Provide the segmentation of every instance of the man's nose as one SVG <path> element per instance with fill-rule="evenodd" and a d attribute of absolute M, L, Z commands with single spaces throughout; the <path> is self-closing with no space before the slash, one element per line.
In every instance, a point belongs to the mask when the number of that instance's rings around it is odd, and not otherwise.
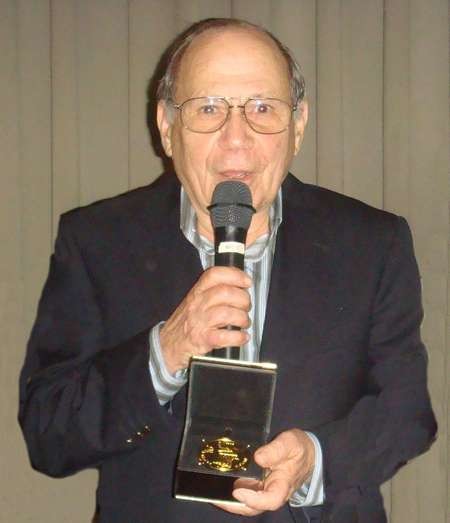
<path fill-rule="evenodd" d="M 235 106 L 229 109 L 230 110 L 227 120 L 221 129 L 220 143 L 223 148 L 246 148 L 244 149 L 250 148 L 253 144 L 253 138 L 252 134 L 253 132 L 246 120 L 244 113 L 243 108 Z"/>

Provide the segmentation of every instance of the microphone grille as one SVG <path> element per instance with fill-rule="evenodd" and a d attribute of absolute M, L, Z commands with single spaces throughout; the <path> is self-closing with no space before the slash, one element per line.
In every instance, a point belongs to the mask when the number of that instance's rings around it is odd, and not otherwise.
<path fill-rule="evenodd" d="M 252 206 L 252 196 L 249 188 L 245 183 L 237 181 L 224 181 L 217 185 L 213 193 L 211 205 L 209 207 L 212 223 L 214 228 L 232 225 L 243 229 L 248 230 L 253 214 L 255 210 Z"/>

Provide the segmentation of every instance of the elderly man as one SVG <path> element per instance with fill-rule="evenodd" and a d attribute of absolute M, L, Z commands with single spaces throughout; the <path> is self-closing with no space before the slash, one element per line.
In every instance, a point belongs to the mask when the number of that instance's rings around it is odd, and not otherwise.
<path fill-rule="evenodd" d="M 157 119 L 164 151 L 172 158 L 177 178 L 165 175 L 152 185 L 63 215 L 51 265 L 22 374 L 20 418 L 34 467 L 52 476 L 63 476 L 87 467 L 97 467 L 100 472 L 97 503 L 101 523 L 184 522 L 234 522 L 250 516 L 260 522 L 319 521 L 376 523 L 386 521 L 378 487 L 404 463 L 429 447 L 436 429 L 426 387 L 426 355 L 418 333 L 422 315 L 419 281 L 409 230 L 404 220 L 346 197 L 302 183 L 287 174 L 292 158 L 300 149 L 308 114 L 301 75 L 288 50 L 266 30 L 240 20 L 210 19 L 191 26 L 172 46 L 165 76 L 160 80 Z M 185 412 L 187 371 L 191 355 L 201 355 L 225 346 L 241 346 L 241 359 L 275 361 L 279 369 L 270 442 L 257 450 L 253 459 L 269 472 L 264 483 L 251 482 L 234 489 L 233 496 L 243 504 L 213 505 L 173 500 L 172 483 Z M 237 179 L 250 187 L 256 211 L 247 234 L 246 272 L 233 268 L 213 267 L 213 230 L 207 208 L 217 183 Z M 242 328 L 236 331 L 222 328 L 229 324 Z"/>

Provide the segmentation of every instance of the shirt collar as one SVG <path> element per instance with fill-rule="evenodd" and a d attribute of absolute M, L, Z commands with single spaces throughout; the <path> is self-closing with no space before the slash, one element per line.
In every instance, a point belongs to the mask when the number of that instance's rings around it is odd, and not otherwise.
<path fill-rule="evenodd" d="M 198 233 L 197 226 L 197 219 L 195 211 L 183 187 L 181 187 L 180 202 L 180 228 L 185 236 L 191 244 L 199 250 L 209 255 L 214 254 L 214 246 L 209 240 Z M 269 210 L 269 226 L 270 232 L 261 236 L 251 245 L 246 250 L 246 262 L 255 262 L 261 259 L 266 251 L 269 244 L 273 248 L 275 243 L 274 240 L 277 234 L 278 228 L 282 221 L 282 191 L 280 187 L 277 193 L 276 197 Z"/>

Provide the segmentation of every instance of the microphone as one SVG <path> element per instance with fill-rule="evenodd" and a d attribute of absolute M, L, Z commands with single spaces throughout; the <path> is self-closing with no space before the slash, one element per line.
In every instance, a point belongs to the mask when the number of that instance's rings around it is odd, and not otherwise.
<path fill-rule="evenodd" d="M 215 266 L 237 267 L 243 271 L 244 267 L 245 244 L 248 230 L 253 215 L 256 212 L 252 205 L 252 195 L 247 185 L 238 181 L 226 181 L 218 184 L 213 193 L 211 204 L 208 208 L 214 230 L 215 256 L 214 262 Z M 239 359 L 240 347 L 227 347 L 215 350 L 214 356 L 231 359 Z M 225 328 L 239 330 L 240 327 L 228 326 Z"/>

